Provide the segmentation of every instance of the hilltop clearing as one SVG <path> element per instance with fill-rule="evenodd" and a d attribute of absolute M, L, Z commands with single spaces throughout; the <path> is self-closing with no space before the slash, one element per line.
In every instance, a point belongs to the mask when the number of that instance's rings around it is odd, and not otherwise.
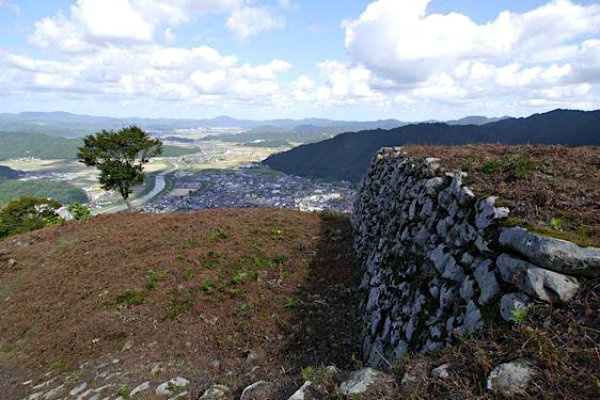
<path fill-rule="evenodd" d="M 352 255 L 350 230 L 346 218 L 268 209 L 264 210 L 219 210 L 185 214 L 157 215 L 111 215 L 9 238 L 0 244 L 1 273 L 0 280 L 0 390 L 6 398 L 16 398 L 32 391 L 30 387 L 53 378 L 62 381 L 70 374 L 73 388 L 80 380 L 92 385 L 115 384 L 105 394 L 115 395 L 122 385 L 134 386 L 148 379 L 156 384 L 181 374 L 192 381 L 192 393 L 200 393 L 213 383 L 225 383 L 235 391 L 260 379 L 278 383 L 282 393 L 289 393 L 300 377 L 300 370 L 309 365 L 332 364 L 347 368 L 358 351 L 359 329 L 356 322 L 358 276 Z M 102 364 L 110 363 L 119 360 L 109 373 L 120 371 L 109 380 L 95 376 Z M 31 385 L 20 384 L 31 380 Z"/>

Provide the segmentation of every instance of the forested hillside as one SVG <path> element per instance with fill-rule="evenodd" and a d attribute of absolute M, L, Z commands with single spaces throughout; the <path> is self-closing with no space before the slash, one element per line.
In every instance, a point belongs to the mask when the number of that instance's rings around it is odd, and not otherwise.
<path fill-rule="evenodd" d="M 600 145 L 600 111 L 585 112 L 581 111 L 556 110 L 542 114 L 538 114 L 525 118 L 510 118 L 481 126 L 472 125 L 454 126 L 440 123 L 422 124 L 415 124 L 388 130 L 378 130 L 341 134 L 332 139 L 317 143 L 300 146 L 289 151 L 271 156 L 265 162 L 268 166 L 286 173 L 332 180 L 346 180 L 357 183 L 365 171 L 372 156 L 382 147 L 410 144 L 456 145 L 473 143 L 532 144 L 560 144 L 573 146 L 588 145 Z"/>
<path fill-rule="evenodd" d="M 63 204 L 69 204 L 75 202 L 86 203 L 88 200 L 86 193 L 81 189 L 67 182 L 62 182 L 47 180 L 29 180 L 25 181 L 12 179 L 0 183 L 0 205 L 17 199 L 22 196 L 29 196 L 39 198 L 51 198 Z"/>
<path fill-rule="evenodd" d="M 28 157 L 42 159 L 76 159 L 77 147 L 81 145 L 81 139 L 67 139 L 40 133 L 20 132 L 0 132 L 0 161 Z M 164 146 L 163 151 L 163 156 L 168 157 L 180 156 L 197 152 L 198 148 L 171 146 Z"/>

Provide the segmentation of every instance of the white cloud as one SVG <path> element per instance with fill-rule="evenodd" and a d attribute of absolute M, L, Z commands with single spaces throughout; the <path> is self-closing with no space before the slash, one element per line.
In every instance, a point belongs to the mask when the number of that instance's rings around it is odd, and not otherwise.
<path fill-rule="evenodd" d="M 285 18 L 272 14 L 267 8 L 261 7 L 244 7 L 233 12 L 226 22 L 226 26 L 241 43 L 252 37 L 266 31 L 283 29 L 285 26 Z"/>
<path fill-rule="evenodd" d="M 30 43 L 43 47 L 51 48 L 55 47 L 64 52 L 75 52 L 88 51 L 96 47 L 108 44 L 123 44 L 150 43 L 153 39 L 155 26 L 149 22 L 140 14 L 134 10 L 128 0 L 78 0 L 76 4 L 71 7 L 69 18 L 60 13 L 52 17 L 45 18 L 35 23 L 35 31 L 30 37 Z"/>
<path fill-rule="evenodd" d="M 559 99 L 561 94 L 575 94 L 585 97 L 598 90 L 589 84 L 600 80 L 600 40 L 595 38 L 600 32 L 600 4 L 578 5 L 568 0 L 554 0 L 543 6 L 521 14 L 503 11 L 492 21 L 480 25 L 461 13 L 431 14 L 426 11 L 431 0 L 379 0 L 370 3 L 358 19 L 344 22 L 346 47 L 355 67 L 363 66 L 372 74 L 367 82 L 372 90 L 379 93 L 392 92 L 399 99 L 416 98 L 422 101 L 428 99 L 445 102 L 455 99 L 462 104 L 470 99 L 477 102 L 481 97 L 499 98 L 503 96 L 526 99 L 537 96 L 530 104 L 540 104 L 539 100 L 544 98 Z"/>
<path fill-rule="evenodd" d="M 5 76 L 9 76 L 13 86 L 9 89 L 14 93 L 25 93 L 33 90 L 45 92 L 75 92 L 93 95 L 111 95 L 124 98 L 153 100 L 157 102 L 181 100 L 200 103 L 207 101 L 214 102 L 216 97 L 220 98 L 223 105 L 229 102 L 260 102 L 271 105 L 284 91 L 280 82 L 280 74 L 290 69 L 292 65 L 286 61 L 276 60 L 261 65 L 241 64 L 235 56 L 221 54 L 211 47 L 203 46 L 192 48 L 161 47 L 153 46 L 133 49 L 110 47 L 98 50 L 92 53 L 75 55 L 67 61 L 47 61 L 15 54 L 0 55 L 0 68 Z"/>
<path fill-rule="evenodd" d="M 66 15 L 60 12 L 53 16 L 35 22 L 35 30 L 29 39 L 31 44 L 46 48 L 54 48 L 67 53 L 83 52 L 108 45 L 132 45 L 154 43 L 156 31 L 162 31 L 165 39 L 173 42 L 176 38 L 172 28 L 180 24 L 191 22 L 194 18 L 207 14 L 230 14 L 242 9 L 249 0 L 172 0 L 168 2 L 156 0 L 77 0 Z M 261 30 L 260 23 L 254 23 L 258 28 L 250 26 L 250 34 L 256 34 Z M 276 25 L 281 21 L 274 17 L 266 22 Z"/>

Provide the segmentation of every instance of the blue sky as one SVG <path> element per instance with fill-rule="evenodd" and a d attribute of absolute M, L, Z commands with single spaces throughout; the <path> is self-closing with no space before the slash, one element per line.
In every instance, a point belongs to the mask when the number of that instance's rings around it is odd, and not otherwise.
<path fill-rule="evenodd" d="M 312 0 L 59 0 L 44 2 L 37 0 L 0 0 L 0 112 L 60 110 L 94 115 L 193 118 L 202 118 L 225 114 L 240 118 L 320 117 L 368 120 L 390 118 L 412 121 L 428 119 L 451 119 L 474 114 L 492 116 L 510 115 L 521 116 L 557 108 L 600 109 L 600 2 L 587 0 L 455 1 L 433 0 L 322 1 Z"/>

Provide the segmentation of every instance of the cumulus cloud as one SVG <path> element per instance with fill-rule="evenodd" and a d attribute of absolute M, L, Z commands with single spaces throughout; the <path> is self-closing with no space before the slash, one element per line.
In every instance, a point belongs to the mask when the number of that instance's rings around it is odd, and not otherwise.
<path fill-rule="evenodd" d="M 241 43 L 252 37 L 266 31 L 282 29 L 285 27 L 285 19 L 272 13 L 267 8 L 261 7 L 244 7 L 233 12 L 226 22 L 226 26 Z"/>
<path fill-rule="evenodd" d="M 213 102 L 216 97 L 221 97 L 224 103 L 234 101 L 260 101 L 267 103 L 273 101 L 272 97 L 279 96 L 282 91 L 279 75 L 292 67 L 290 63 L 280 60 L 274 60 L 265 64 L 254 65 L 239 62 L 235 56 L 222 54 L 208 46 L 185 48 L 151 46 L 135 50 L 116 47 L 103 48 L 91 54 L 77 54 L 67 62 L 42 60 L 11 53 L 0 56 L 0 67 L 13 83 L 12 92 L 45 91 L 75 92 L 91 94 L 164 101 L 184 100 L 193 103 Z"/>
<path fill-rule="evenodd" d="M 263 13 L 256 15 L 251 12 L 247 15 L 242 11 L 247 10 L 244 6 L 249 0 L 174 0 L 167 2 L 156 0 L 78 0 L 70 7 L 68 16 L 61 12 L 36 22 L 34 31 L 29 40 L 31 44 L 46 48 L 54 48 L 68 53 L 85 52 L 106 45 L 134 45 L 154 43 L 156 39 L 155 32 L 162 32 L 166 41 L 173 41 L 176 37 L 173 28 L 179 24 L 191 22 L 195 18 L 207 14 L 231 14 L 237 24 L 237 32 L 243 37 L 254 35 L 266 30 L 280 26 L 282 20 L 269 14 L 266 21 L 253 21 L 251 17 L 260 18 L 266 15 Z"/>
<path fill-rule="evenodd" d="M 486 95 L 511 94 L 516 95 L 529 93 L 557 97 L 554 93 L 588 93 L 589 87 L 580 85 L 599 75 L 599 40 L 584 40 L 600 32 L 600 4 L 578 5 L 568 0 L 554 0 L 545 5 L 522 14 L 503 11 L 492 21 L 480 24 L 459 13 L 431 14 L 426 11 L 431 0 L 379 0 L 369 4 L 359 19 L 344 22 L 346 48 L 354 64 L 363 66 L 371 72 L 370 85 L 376 89 L 395 89 L 403 98 L 410 97 L 441 100 L 477 98 Z M 564 89 L 549 89 L 559 86 Z"/>

